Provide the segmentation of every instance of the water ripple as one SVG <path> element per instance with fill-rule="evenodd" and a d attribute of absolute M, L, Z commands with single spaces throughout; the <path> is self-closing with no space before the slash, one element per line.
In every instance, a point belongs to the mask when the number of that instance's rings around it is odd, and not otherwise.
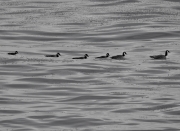
<path fill-rule="evenodd" d="M 74 1 L 70 0 L 54 0 L 50 1 L 44 0 L 28 0 L 24 1 L 12 0 L 2 0 L 0 3 L 0 66 L 0 126 L 2 131 L 8 130 L 21 131 L 58 131 L 118 131 L 122 130 L 131 131 L 138 130 L 145 131 L 179 131 L 180 113 L 179 107 L 180 63 L 179 59 L 180 53 L 179 48 L 180 24 L 179 26 L 180 12 L 179 0 L 158 0 L 154 1 L 144 0 L 78 0 Z M 123 60 L 114 60 L 110 58 L 100 59 L 94 58 L 109 53 L 110 57 L 116 55 L 121 55 L 125 50 L 127 54 Z M 149 56 L 159 54 L 164 54 L 165 50 L 170 50 L 166 60 L 153 60 Z M 74 57 L 80 57 L 87 53 L 90 56 L 86 59 L 78 60 L 71 59 Z M 48 58 L 44 55 L 56 54 L 57 52 L 61 53 L 61 57 Z M 17 55 L 9 55 L 6 53 L 18 51 Z"/>

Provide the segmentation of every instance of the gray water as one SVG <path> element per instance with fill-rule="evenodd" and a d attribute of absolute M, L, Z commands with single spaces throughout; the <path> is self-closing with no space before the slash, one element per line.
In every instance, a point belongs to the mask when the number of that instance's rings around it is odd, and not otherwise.
<path fill-rule="evenodd" d="M 125 131 L 142 130 L 155 131 L 180 131 L 180 126 L 180 49 L 180 0 L 50 0 L 0 0 L 0 89 L 0 131 Z M 124 60 L 113 60 L 109 58 L 102 60 L 94 58 L 110 52 L 110 56 L 122 54 L 123 50 L 127 52 Z M 167 49 L 171 52 L 166 60 L 153 60 L 148 56 L 153 55 L 164 54 Z M 87 60 L 74 60 L 73 57 L 83 56 L 86 52 L 89 56 Z M 43 55 L 56 54 L 58 51 L 62 56 L 55 58 L 48 58 Z M 8 52 L 13 52 L 17 50 L 20 53 L 14 56 L 7 55 Z"/>

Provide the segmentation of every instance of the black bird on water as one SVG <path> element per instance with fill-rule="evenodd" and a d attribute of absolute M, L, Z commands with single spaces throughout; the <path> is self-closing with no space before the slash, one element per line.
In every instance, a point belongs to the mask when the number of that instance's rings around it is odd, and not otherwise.
<path fill-rule="evenodd" d="M 169 55 L 167 54 L 171 52 L 168 50 L 166 50 L 165 53 L 165 55 L 158 55 L 150 56 L 150 58 L 157 59 L 166 59 L 166 56 Z"/>
<path fill-rule="evenodd" d="M 87 59 L 88 56 L 89 58 L 88 54 L 86 54 L 82 57 L 75 57 L 71 59 Z"/>
<path fill-rule="evenodd" d="M 18 51 L 13 52 L 15 53 L 8 53 L 8 55 L 14 55 L 18 54 Z"/>
<path fill-rule="evenodd" d="M 125 52 L 124 51 L 122 55 L 111 56 L 113 57 L 110 58 L 115 59 L 123 59 L 127 53 Z"/>
<path fill-rule="evenodd" d="M 108 52 L 106 55 L 106 56 L 95 57 L 98 58 L 106 58 L 110 56 Z"/>
<path fill-rule="evenodd" d="M 62 56 L 60 55 L 62 54 L 58 53 L 55 55 L 45 55 L 45 57 L 57 57 Z"/>

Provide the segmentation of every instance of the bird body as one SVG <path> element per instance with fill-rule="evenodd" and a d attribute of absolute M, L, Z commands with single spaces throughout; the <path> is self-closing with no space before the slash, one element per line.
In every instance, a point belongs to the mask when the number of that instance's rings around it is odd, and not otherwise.
<path fill-rule="evenodd" d="M 15 53 L 8 53 L 8 55 L 14 55 L 18 54 L 18 51 L 13 52 Z"/>
<path fill-rule="evenodd" d="M 120 55 L 113 56 L 110 58 L 115 59 L 122 59 L 126 56 L 124 55 L 128 53 L 124 52 L 122 53 L 124 54 Z"/>
<path fill-rule="evenodd" d="M 62 54 L 58 53 L 55 55 L 44 55 L 47 57 L 57 57 L 62 56 L 60 55 Z"/>
<path fill-rule="evenodd" d="M 98 58 L 105 58 L 109 57 L 109 53 L 107 53 L 106 56 L 95 57 Z"/>
<path fill-rule="evenodd" d="M 87 59 L 88 56 L 89 58 L 88 54 L 85 54 L 84 57 L 75 57 L 71 59 Z"/>
<path fill-rule="evenodd" d="M 158 55 L 150 56 L 150 58 L 157 59 L 166 59 L 166 56 L 169 55 L 167 54 L 171 52 L 168 50 L 166 50 L 165 53 L 165 55 Z"/>

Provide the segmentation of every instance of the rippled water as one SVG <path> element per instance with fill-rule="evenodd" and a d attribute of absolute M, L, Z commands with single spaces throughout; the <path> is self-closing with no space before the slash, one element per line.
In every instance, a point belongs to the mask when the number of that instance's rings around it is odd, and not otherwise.
<path fill-rule="evenodd" d="M 180 131 L 180 92 L 180 47 L 179 43 L 180 39 L 180 0 L 70 0 L 0 0 L 0 89 L 0 130 L 5 131 L 9 130 L 18 131 L 118 131 L 146 130 L 153 131 Z M 110 58 L 102 60 L 95 59 L 95 57 L 110 53 L 110 56 L 120 54 L 124 51 L 128 52 L 125 60 L 111 60 Z M 163 54 L 167 49 L 171 51 L 166 60 L 152 60 L 149 55 Z M 70 58 L 84 55 L 86 52 L 90 57 L 85 60 L 74 60 Z M 58 58 L 47 58 L 43 56 L 47 54 L 55 54 L 59 51 L 62 56 Z M 6 55 L 9 52 L 13 52 L 17 50 L 19 54 L 15 56 Z"/>

